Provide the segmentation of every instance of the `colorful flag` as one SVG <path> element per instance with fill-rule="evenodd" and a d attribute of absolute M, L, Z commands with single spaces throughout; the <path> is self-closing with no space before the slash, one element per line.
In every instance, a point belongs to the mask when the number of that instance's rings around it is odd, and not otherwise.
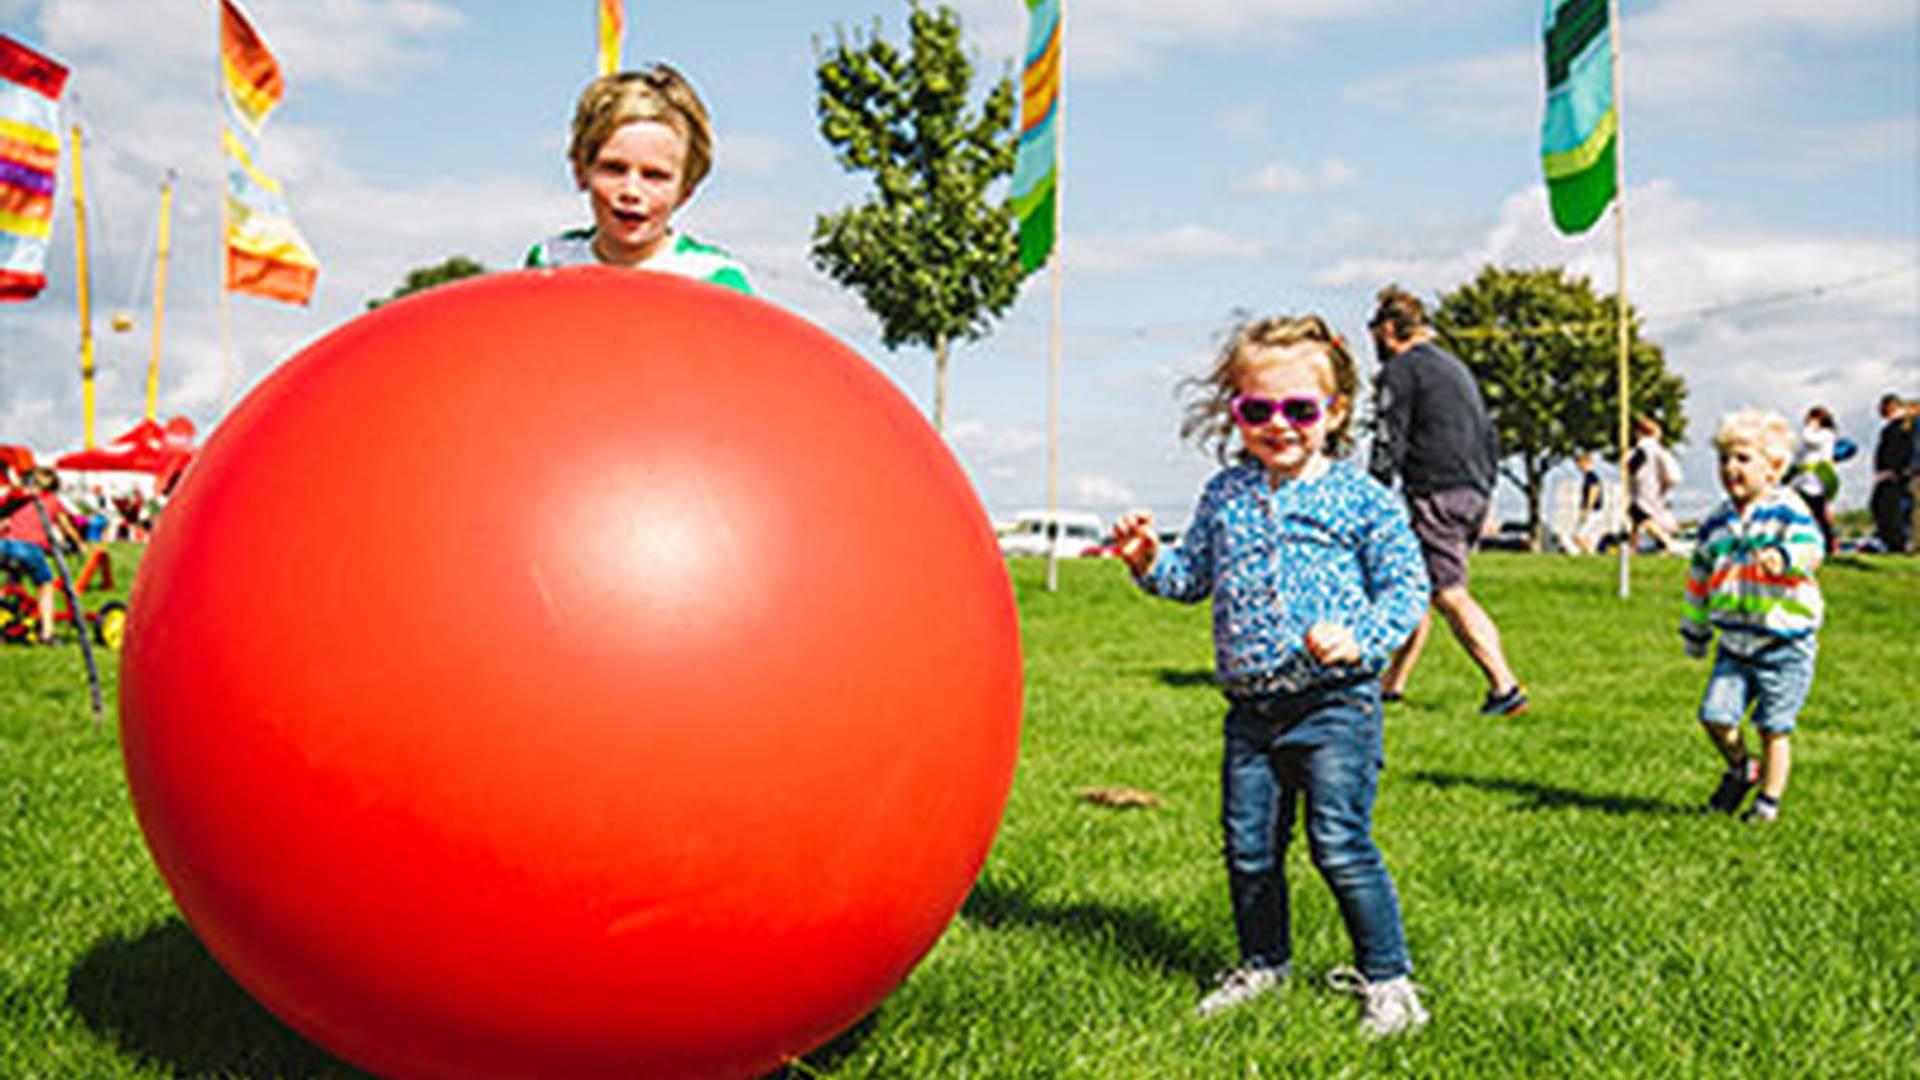
<path fill-rule="evenodd" d="M 621 70 L 625 20 L 622 0 L 598 0 L 598 73 L 603 76 L 613 74 Z"/>
<path fill-rule="evenodd" d="M 1615 196 L 1617 184 L 1615 159 L 1619 129 L 1612 70 L 1613 50 L 1609 29 L 1609 0 L 1545 0 L 1545 38 L 1546 99 L 1542 133 L 1542 161 L 1555 223 L 1563 233 L 1578 234 L 1592 226 Z"/>
<path fill-rule="evenodd" d="M 30 301 L 45 288 L 44 264 L 50 236 L 60 146 L 57 136 L 56 103 L 68 76 L 67 68 L 0 33 L 0 301 Z"/>
<path fill-rule="evenodd" d="M 1062 0 L 1026 0 L 1030 17 L 1021 96 L 1020 123 L 1012 188 L 1012 200 L 1019 227 L 1020 260 L 1023 270 L 1030 273 L 1045 264 L 1055 245 L 1057 176 L 1056 129 L 1062 86 Z"/>
<path fill-rule="evenodd" d="M 318 273 L 317 259 L 294 225 L 280 184 L 261 169 L 260 137 L 269 115 L 284 95 L 284 80 L 277 61 L 233 0 L 222 0 L 222 83 L 227 115 L 222 137 L 228 176 L 225 204 L 226 286 L 229 290 L 303 305 L 310 298 Z"/>

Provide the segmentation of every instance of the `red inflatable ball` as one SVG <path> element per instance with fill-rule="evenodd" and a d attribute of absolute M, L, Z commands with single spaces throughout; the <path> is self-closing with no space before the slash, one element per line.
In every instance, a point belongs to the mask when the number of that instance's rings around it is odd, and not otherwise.
<path fill-rule="evenodd" d="M 133 803 L 153 856 L 189 923 L 230 974 L 289 1025 L 350 1062 L 392 1078 L 755 1076 L 819 1045 L 876 1007 L 932 946 L 964 899 L 992 843 L 1013 774 L 1022 691 L 1016 612 L 994 538 L 969 483 L 936 435 L 880 373 L 824 333 L 761 301 L 656 274 L 585 269 L 501 274 L 437 289 L 364 315 L 288 361 L 218 427 L 166 512 L 136 580 L 120 687 L 124 756 Z"/>

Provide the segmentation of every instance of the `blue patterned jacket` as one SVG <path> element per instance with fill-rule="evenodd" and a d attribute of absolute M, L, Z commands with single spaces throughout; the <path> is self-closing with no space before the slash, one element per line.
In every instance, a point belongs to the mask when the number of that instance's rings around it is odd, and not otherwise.
<path fill-rule="evenodd" d="M 1376 675 L 1419 623 L 1429 602 L 1429 581 L 1401 499 L 1347 461 L 1335 459 L 1323 475 L 1270 486 L 1264 466 L 1251 462 L 1232 465 L 1209 479 L 1179 546 L 1164 548 L 1138 584 L 1152 594 L 1190 603 L 1212 596 L 1217 676 L 1229 696 L 1297 692 L 1322 683 L 1351 680 L 1353 666 L 1324 667 L 1310 656 L 1303 641 L 1309 628 L 1324 621 L 1350 629 L 1362 653 L 1361 671 Z"/>

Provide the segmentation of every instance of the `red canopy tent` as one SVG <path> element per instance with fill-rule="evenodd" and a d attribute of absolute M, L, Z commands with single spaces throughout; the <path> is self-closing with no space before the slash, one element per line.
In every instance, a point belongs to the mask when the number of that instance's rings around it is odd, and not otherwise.
<path fill-rule="evenodd" d="M 151 420 L 144 420 L 107 446 L 68 453 L 55 460 L 57 468 L 78 471 L 121 471 L 149 473 L 156 477 L 156 490 L 163 495 L 170 492 L 193 458 L 195 451 L 193 444 L 196 428 L 187 417 L 173 417 L 163 426 Z"/>

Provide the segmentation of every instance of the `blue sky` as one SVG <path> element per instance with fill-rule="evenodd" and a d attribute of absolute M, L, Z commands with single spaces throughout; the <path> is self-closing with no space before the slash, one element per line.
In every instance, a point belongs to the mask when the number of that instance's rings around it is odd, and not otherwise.
<path fill-rule="evenodd" d="M 1069 0 L 1062 502 L 1108 515 L 1139 505 L 1178 525 L 1213 462 L 1177 437 L 1179 379 L 1203 366 L 1236 313 L 1318 310 L 1360 342 L 1373 291 L 1395 281 L 1431 297 L 1465 282 L 1481 265 L 1566 265 L 1610 292 L 1615 280 L 1611 221 L 1573 241 L 1552 233 L 1538 170 L 1540 3 L 1484 0 Z M 290 93 L 266 132 L 266 154 L 324 268 L 309 309 L 234 298 L 235 368 L 224 367 L 219 333 L 214 5 L 206 0 L 0 0 L 0 27 L 73 66 L 67 105 L 86 130 L 103 439 L 139 416 L 148 344 L 146 266 L 160 175 L 179 170 L 161 410 L 216 422 L 224 384 L 243 389 L 418 268 L 458 252 L 497 268 L 515 264 L 530 242 L 584 217 L 561 158 L 571 102 L 593 65 L 592 0 L 250 0 L 246 7 L 286 68 Z M 1913 0 L 1624 0 L 1630 296 L 1691 390 L 1683 511 L 1714 497 L 1707 434 L 1720 412 L 1750 404 L 1798 415 L 1816 401 L 1835 409 L 1846 432 L 1870 446 L 1880 392 L 1920 393 L 1920 32 Z M 810 268 L 806 250 L 814 217 L 864 195 L 862 178 L 841 174 L 815 131 L 814 44 L 842 27 L 904 40 L 904 2 L 629 2 L 628 63 L 667 58 L 691 76 L 716 117 L 717 170 L 680 219 L 687 230 L 731 249 L 752 267 L 764 295 L 841 335 L 925 409 L 932 396 L 932 361 L 920 350 L 885 351 L 859 303 Z M 948 439 L 995 516 L 1044 502 L 1048 290 L 1038 278 L 990 338 L 960 349 L 953 364 Z M 38 302 L 0 307 L 0 438 L 56 453 L 81 441 L 70 205 L 60 209 L 50 267 L 56 282 Z M 959 0 L 981 82 L 1012 70 L 1025 26 L 1019 0 Z M 1869 482 L 1859 462 L 1844 473 L 1843 505 L 1863 501 Z M 133 333 L 110 333 L 106 313 L 127 306 L 139 318 Z"/>

